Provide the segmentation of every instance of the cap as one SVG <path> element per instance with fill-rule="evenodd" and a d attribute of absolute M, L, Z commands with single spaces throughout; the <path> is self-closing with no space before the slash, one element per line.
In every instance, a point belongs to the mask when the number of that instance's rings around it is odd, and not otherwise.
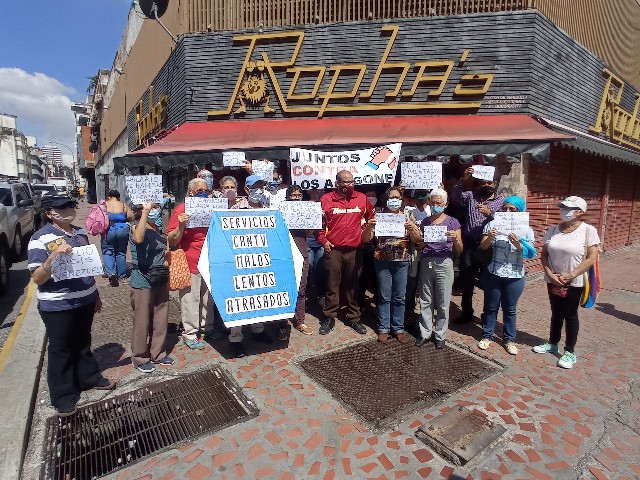
<path fill-rule="evenodd" d="M 581 210 L 586 213 L 587 209 L 587 202 L 583 198 L 576 196 L 570 196 L 565 198 L 565 199 L 558 203 L 558 206 L 563 206 L 571 208 L 576 208 Z"/>
<path fill-rule="evenodd" d="M 67 197 L 63 197 L 59 198 L 54 198 L 50 200 L 45 201 L 45 208 L 63 208 L 76 207 L 78 203 L 74 199 Z"/>
<path fill-rule="evenodd" d="M 245 186 L 249 188 L 252 188 L 256 183 L 260 182 L 264 182 L 264 180 L 261 176 L 257 175 L 249 175 L 245 180 Z"/>
<path fill-rule="evenodd" d="M 420 189 L 416 189 L 414 192 L 413 197 L 421 201 L 425 201 L 429 199 L 429 196 L 431 191 L 430 190 Z"/>

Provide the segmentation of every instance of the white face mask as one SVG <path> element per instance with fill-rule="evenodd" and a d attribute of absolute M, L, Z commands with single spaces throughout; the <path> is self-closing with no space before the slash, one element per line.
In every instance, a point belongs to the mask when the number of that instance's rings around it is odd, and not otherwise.
<path fill-rule="evenodd" d="M 69 223 L 73 222 L 76 217 L 76 209 L 72 207 L 68 208 L 62 209 L 52 209 L 50 213 L 51 218 L 56 221 L 62 223 Z"/>
<path fill-rule="evenodd" d="M 575 214 L 573 209 L 565 208 L 560 208 L 560 216 L 564 221 L 568 221 L 574 218 Z"/>

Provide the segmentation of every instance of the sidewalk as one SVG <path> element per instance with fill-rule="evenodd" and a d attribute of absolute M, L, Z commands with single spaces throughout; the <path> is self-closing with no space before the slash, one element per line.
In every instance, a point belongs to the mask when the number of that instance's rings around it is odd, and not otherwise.
<path fill-rule="evenodd" d="M 595 309 L 581 309 L 581 328 L 577 350 L 578 362 L 571 371 L 555 367 L 556 357 L 531 353 L 531 347 L 547 339 L 550 311 L 543 281 L 530 281 L 519 303 L 517 344 L 521 352 L 513 358 L 497 342 L 485 353 L 506 366 L 502 373 L 448 398 L 444 403 L 409 416 L 392 430 L 374 431 L 304 373 L 297 364 L 302 359 L 355 342 L 376 338 L 372 329 L 364 338 L 340 322 L 328 336 L 317 335 L 319 309 L 311 298 L 307 324 L 314 328 L 314 335 L 308 337 L 294 330 L 288 343 L 275 341 L 267 352 L 264 347 L 246 340 L 247 358 L 230 360 L 227 340 L 213 342 L 202 351 L 190 351 L 172 333 L 168 340 L 176 366 L 146 376 L 134 370 L 130 362 L 130 325 L 129 286 L 113 288 L 100 281 L 104 312 L 95 317 L 93 341 L 96 355 L 107 377 L 121 381 L 116 393 L 90 392 L 81 402 L 93 401 L 218 363 L 228 370 L 261 411 L 258 417 L 209 436 L 200 437 L 182 447 L 157 454 L 107 478 L 122 480 L 217 479 L 338 479 L 453 478 L 627 479 L 640 478 L 640 373 L 638 336 L 640 324 L 640 278 L 636 265 L 640 247 L 603 257 L 602 271 L 605 288 Z M 450 466 L 415 437 L 415 431 L 432 418 L 460 404 L 479 411 L 508 430 L 498 444 L 463 468 Z M 480 324 L 460 326 L 452 325 L 448 340 L 479 352 L 475 345 L 480 337 Z M 41 380 L 34 419 L 35 427 L 54 412 L 48 405 L 46 383 Z M 29 466 L 25 466 L 24 478 L 30 478 L 42 452 L 37 426 L 29 447 Z M 371 308 L 364 317 L 370 327 L 374 325 L 375 313 Z M 170 322 L 178 323 L 179 311 L 173 304 Z M 475 296 L 476 312 L 481 312 L 482 291 Z M 457 312 L 460 298 L 454 296 L 452 310 Z M 275 336 L 275 325 L 269 325 L 271 332 Z"/>

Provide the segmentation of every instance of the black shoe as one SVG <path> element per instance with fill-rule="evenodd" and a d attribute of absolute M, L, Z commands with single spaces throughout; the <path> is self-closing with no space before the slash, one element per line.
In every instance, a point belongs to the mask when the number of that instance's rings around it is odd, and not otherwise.
<path fill-rule="evenodd" d="M 428 341 L 428 339 L 421 337 L 417 339 L 416 340 L 415 344 L 417 347 L 421 347 L 425 345 Z"/>
<path fill-rule="evenodd" d="M 461 316 L 454 320 L 455 325 L 456 324 L 461 324 L 472 323 L 474 322 L 474 318 L 473 314 L 467 314 L 463 313 Z"/>
<path fill-rule="evenodd" d="M 445 348 L 445 340 L 436 340 L 435 343 L 436 349 L 441 349 Z"/>
<path fill-rule="evenodd" d="M 246 356 L 246 353 L 243 346 L 241 342 L 231 342 L 230 344 L 230 348 L 234 358 L 241 358 Z"/>
<path fill-rule="evenodd" d="M 273 339 L 269 334 L 264 331 L 257 333 L 252 333 L 252 339 L 260 343 L 267 344 L 271 344 L 273 343 Z"/>
<path fill-rule="evenodd" d="M 98 390 L 112 390 L 116 388 L 117 383 L 108 379 L 103 377 L 98 382 L 95 386 L 94 388 Z"/>
<path fill-rule="evenodd" d="M 324 335 L 328 334 L 334 327 L 335 325 L 335 318 L 325 317 L 323 321 L 320 322 L 319 334 Z"/>
<path fill-rule="evenodd" d="M 359 321 L 354 321 L 352 322 L 351 323 L 351 327 L 358 333 L 364 336 L 367 332 L 366 327 Z"/>
<path fill-rule="evenodd" d="M 70 405 L 65 407 L 57 408 L 56 411 L 58 417 L 68 417 L 73 415 L 77 412 L 77 408 L 76 405 Z"/>
<path fill-rule="evenodd" d="M 119 285 L 118 276 L 114 274 L 109 277 L 109 282 L 112 287 L 118 287 Z"/>

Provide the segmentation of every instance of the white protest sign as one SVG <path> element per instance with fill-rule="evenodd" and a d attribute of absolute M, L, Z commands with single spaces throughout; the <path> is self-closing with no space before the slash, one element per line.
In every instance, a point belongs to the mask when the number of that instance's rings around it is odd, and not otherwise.
<path fill-rule="evenodd" d="M 519 237 L 526 237 L 529 231 L 529 212 L 495 212 L 492 226 L 500 235 L 507 235 L 513 232 Z"/>
<path fill-rule="evenodd" d="M 185 197 L 185 213 L 189 214 L 190 217 L 186 228 L 209 227 L 212 215 L 214 210 L 224 209 L 228 209 L 228 201 L 227 197 L 216 198 Z"/>
<path fill-rule="evenodd" d="M 406 234 L 405 223 L 408 217 L 404 214 L 384 213 L 376 213 L 375 236 L 378 237 L 404 237 Z"/>
<path fill-rule="evenodd" d="M 423 233 L 423 239 L 425 243 L 431 243 L 444 242 L 448 241 L 446 234 L 448 229 L 447 226 L 435 225 L 424 226 Z"/>
<path fill-rule="evenodd" d="M 479 165 L 475 165 L 472 167 L 474 171 L 472 177 L 483 180 L 494 181 L 495 170 L 494 166 Z"/>
<path fill-rule="evenodd" d="M 401 165 L 401 179 L 402 183 L 406 188 L 413 189 L 425 189 L 429 190 L 437 188 L 442 184 L 442 163 L 438 162 L 403 162 Z"/>
<path fill-rule="evenodd" d="M 245 163 L 245 152 L 241 151 L 228 151 L 223 153 L 223 167 L 243 167 Z"/>
<path fill-rule="evenodd" d="M 140 175 L 138 176 L 126 176 L 125 179 L 127 192 L 130 202 L 134 205 L 144 204 L 146 202 L 161 203 L 163 198 L 162 185 L 162 175 Z"/>
<path fill-rule="evenodd" d="M 73 248 L 71 253 L 67 254 L 63 253 L 55 256 L 52 262 L 51 269 L 51 274 L 54 282 L 70 279 L 77 278 L 89 277 L 97 275 L 102 275 L 104 271 L 100 256 L 96 246 L 90 243 L 89 245 Z"/>
<path fill-rule="evenodd" d="M 261 177 L 264 181 L 269 182 L 273 180 L 274 164 L 273 162 L 266 162 L 262 160 L 253 160 L 252 163 L 253 173 Z"/>
<path fill-rule="evenodd" d="M 311 201 L 285 201 L 280 203 L 279 208 L 282 213 L 283 218 L 289 229 L 322 229 L 322 212 L 320 203 Z"/>
<path fill-rule="evenodd" d="M 328 152 L 317 151 L 295 148 L 290 149 L 291 177 L 291 183 L 299 186 L 305 190 L 335 188 L 336 173 L 346 169 L 353 175 L 355 184 L 394 184 L 402 144 L 395 143 L 374 148 L 350 151 Z"/>

